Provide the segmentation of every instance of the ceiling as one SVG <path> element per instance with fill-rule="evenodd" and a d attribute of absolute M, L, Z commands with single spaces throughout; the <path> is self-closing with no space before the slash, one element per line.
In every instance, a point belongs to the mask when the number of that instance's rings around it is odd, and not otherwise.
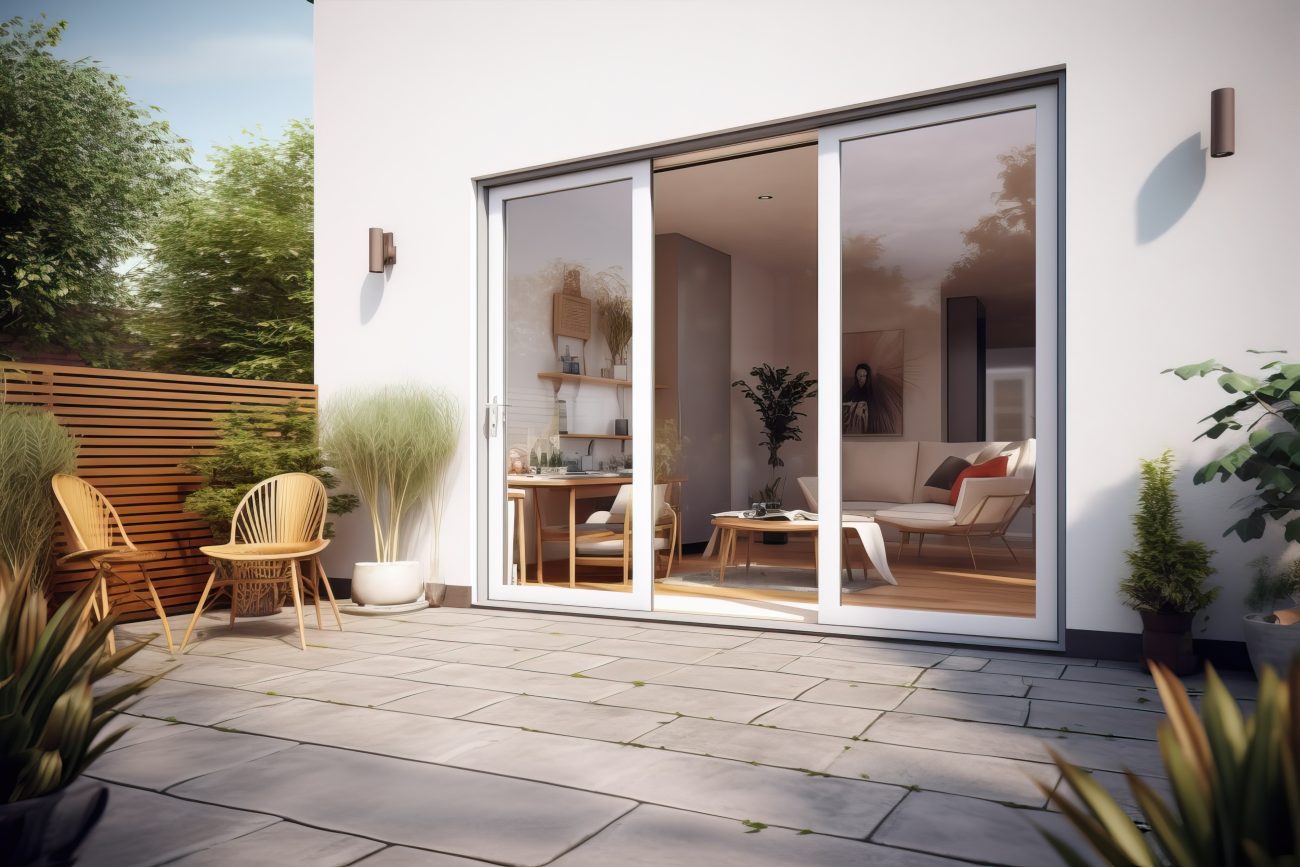
<path fill-rule="evenodd" d="M 817 148 L 811 145 L 657 172 L 654 177 L 655 234 L 679 233 L 722 252 L 749 258 L 767 267 L 783 271 L 815 267 L 817 250 Z M 758 195 L 772 195 L 771 200 L 759 200 Z"/>

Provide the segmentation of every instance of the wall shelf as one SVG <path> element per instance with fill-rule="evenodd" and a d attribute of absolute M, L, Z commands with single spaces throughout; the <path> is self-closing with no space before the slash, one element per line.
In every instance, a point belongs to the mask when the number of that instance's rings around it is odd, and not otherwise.
<path fill-rule="evenodd" d="M 538 379 L 551 381 L 557 384 L 568 382 L 578 384 L 593 384 L 609 386 L 630 388 L 632 384 L 630 380 L 624 380 L 575 374 L 571 374 L 555 372 L 538 372 Z"/>
<path fill-rule="evenodd" d="M 627 441 L 632 439 L 630 435 L 605 434 L 562 433 L 558 433 L 559 438 L 580 439 L 598 439 Z"/>

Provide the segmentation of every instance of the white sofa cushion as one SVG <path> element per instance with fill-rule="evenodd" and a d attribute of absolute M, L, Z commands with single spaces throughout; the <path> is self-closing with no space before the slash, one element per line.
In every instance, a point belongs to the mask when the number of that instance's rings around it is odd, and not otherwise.
<path fill-rule="evenodd" d="M 912 501 L 918 449 L 918 443 L 914 441 L 845 441 L 842 446 L 842 499 L 846 501 L 873 501 L 903 503 Z"/>
<path fill-rule="evenodd" d="M 842 505 L 843 514 L 863 516 L 871 516 L 879 511 L 900 507 L 901 503 L 884 501 L 845 501 Z"/>
<path fill-rule="evenodd" d="M 894 508 L 878 511 L 874 517 L 878 520 L 884 520 L 904 528 L 948 527 L 956 525 L 955 511 L 952 505 L 935 503 L 915 503 L 900 505 Z"/>

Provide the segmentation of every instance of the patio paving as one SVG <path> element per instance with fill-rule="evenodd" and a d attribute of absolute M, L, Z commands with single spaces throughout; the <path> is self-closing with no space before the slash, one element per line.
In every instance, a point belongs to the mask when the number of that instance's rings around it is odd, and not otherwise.
<path fill-rule="evenodd" d="M 309 650 L 299 651 L 289 614 L 228 625 L 223 613 L 207 616 L 185 657 L 149 647 L 107 682 L 166 671 L 122 720 L 134 728 L 88 772 L 112 787 L 108 813 L 82 849 L 82 865 L 222 864 L 383 865 L 872 865 L 923 867 L 956 864 L 1048 865 L 1059 863 L 1037 829 L 1073 836 L 1035 784 L 1059 785 L 1049 747 L 1090 770 L 1102 785 L 1122 796 L 1126 768 L 1166 791 L 1154 738 L 1162 707 L 1149 677 L 1133 666 L 1040 654 L 687 625 L 477 609 L 432 609 L 398 617 L 345 617 L 346 631 L 308 629 Z M 1227 673 L 1232 693 L 1248 704 L 1255 687 L 1248 675 Z M 119 641 L 158 630 L 155 622 L 119 626 Z"/>

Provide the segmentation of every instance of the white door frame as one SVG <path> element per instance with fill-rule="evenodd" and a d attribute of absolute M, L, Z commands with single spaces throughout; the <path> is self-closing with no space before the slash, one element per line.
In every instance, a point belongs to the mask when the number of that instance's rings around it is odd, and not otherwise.
<path fill-rule="evenodd" d="M 1057 555 L 1058 463 L 1058 320 L 1057 179 L 1058 127 L 1056 87 L 1047 86 L 975 98 L 824 128 L 819 133 L 818 192 L 818 375 L 824 397 L 818 401 L 818 444 L 820 573 L 818 577 L 819 624 L 865 627 L 901 635 L 965 636 L 1059 642 L 1058 602 L 1060 593 Z M 1035 509 L 1036 571 L 1035 617 L 1027 618 L 842 605 L 840 580 L 842 479 L 840 402 L 834 399 L 840 374 L 842 345 L 840 156 L 842 141 L 1028 108 L 1036 108 L 1036 308 L 1035 387 L 1037 452 Z"/>
<path fill-rule="evenodd" d="M 487 321 L 487 384 L 488 418 L 480 435 L 486 437 L 485 466 L 479 467 L 479 478 L 486 479 L 486 495 L 480 507 L 488 534 L 487 579 L 477 584 L 483 601 L 539 603 L 603 609 L 651 610 L 653 590 L 653 496 L 654 330 L 653 223 L 650 161 L 640 161 L 488 188 L 487 192 L 488 276 Z M 505 582 L 511 540 L 507 534 L 507 444 L 504 437 L 506 381 L 505 300 L 505 203 L 509 200 L 626 180 L 631 181 L 632 235 L 631 293 L 633 306 L 632 375 L 639 387 L 632 388 L 632 447 L 634 474 L 632 485 L 633 547 L 631 593 Z"/>

